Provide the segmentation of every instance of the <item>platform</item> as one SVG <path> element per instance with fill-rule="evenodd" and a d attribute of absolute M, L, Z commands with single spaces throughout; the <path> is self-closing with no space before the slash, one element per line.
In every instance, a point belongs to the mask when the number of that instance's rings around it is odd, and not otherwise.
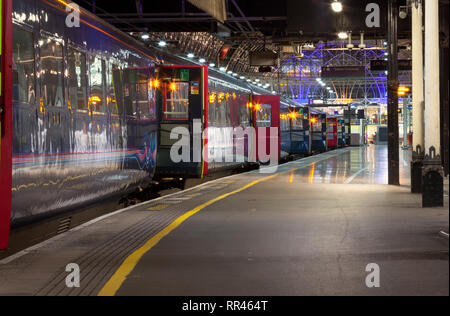
<path fill-rule="evenodd" d="M 266 174 L 255 171 L 222 179 L 104 216 L 10 257 L 0 261 L 0 295 L 150 295 L 211 296 L 348 295 L 448 295 L 449 272 L 448 241 L 438 233 L 449 225 L 448 188 L 446 195 L 446 208 L 421 209 L 421 195 L 412 195 L 408 186 L 410 155 L 403 154 L 402 187 L 387 186 L 387 147 L 366 147 L 341 149 L 281 165 L 276 174 Z M 381 269 L 381 288 L 370 289 L 365 285 L 366 265 L 377 263 Z M 79 264 L 81 273 L 81 288 L 66 288 L 66 266 L 69 262 Z"/>

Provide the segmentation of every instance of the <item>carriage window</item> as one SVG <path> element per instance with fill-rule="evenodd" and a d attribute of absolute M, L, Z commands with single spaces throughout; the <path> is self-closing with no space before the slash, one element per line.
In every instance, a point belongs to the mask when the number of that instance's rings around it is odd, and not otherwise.
<path fill-rule="evenodd" d="M 72 108 L 82 110 L 87 108 L 87 89 L 86 74 L 87 76 L 86 67 L 86 58 L 85 54 L 69 47 L 68 53 L 69 83 L 69 103 Z"/>
<path fill-rule="evenodd" d="M 33 37 L 32 33 L 24 30 L 14 25 L 13 32 L 13 101 L 28 103 L 35 103 L 35 54 L 33 44 Z"/>
<path fill-rule="evenodd" d="M 170 83 L 166 84 L 166 101 L 164 115 L 166 120 L 187 120 L 189 117 L 189 111 L 188 113 L 189 105 L 189 83 L 185 82 L 178 82 L 176 83 Z"/>
<path fill-rule="evenodd" d="M 105 81 L 105 63 L 100 57 L 96 56 L 89 56 L 90 72 L 89 80 L 90 88 L 90 93 L 89 102 L 92 112 L 105 113 L 104 83 Z"/>
<path fill-rule="evenodd" d="M 280 119 L 281 131 L 285 132 L 290 131 L 290 119 L 289 114 L 285 113 L 280 115 Z"/>
<path fill-rule="evenodd" d="M 112 114 L 121 114 L 122 112 L 119 108 L 120 101 L 118 102 L 119 95 L 116 88 L 118 83 L 119 85 L 121 81 L 120 78 L 120 72 L 118 68 L 118 66 L 113 63 L 109 62 L 108 65 L 108 71 L 107 82 L 109 93 L 108 103 L 108 107 L 110 108 Z"/>
<path fill-rule="evenodd" d="M 271 105 L 264 104 L 266 105 L 257 105 L 258 107 L 256 110 L 256 115 L 257 127 L 271 127 L 272 119 L 272 109 Z"/>
<path fill-rule="evenodd" d="M 303 130 L 303 124 L 304 120 L 302 116 L 298 116 L 292 120 L 293 124 L 293 129 L 298 130 Z"/>
<path fill-rule="evenodd" d="M 156 92 L 152 86 L 152 82 L 149 77 L 148 73 L 138 73 L 138 79 L 136 85 L 136 95 L 135 102 L 137 103 L 135 107 L 139 107 L 140 115 L 142 119 L 156 119 L 156 101 L 155 94 Z"/>
<path fill-rule="evenodd" d="M 215 126 L 215 110 L 216 106 L 217 94 L 216 92 L 211 92 L 209 95 L 208 117 L 208 121 L 210 126 Z"/>
<path fill-rule="evenodd" d="M 62 45 L 60 42 L 49 39 L 42 39 L 40 43 L 41 62 L 40 66 L 41 70 L 41 93 L 42 103 L 44 106 L 55 107 L 62 107 L 64 104 L 64 99 L 63 68 Z"/>
<path fill-rule="evenodd" d="M 250 126 L 250 117 L 248 104 L 248 98 L 245 96 L 241 96 L 239 100 L 238 107 L 238 112 L 239 118 L 238 116 L 239 123 L 241 127 L 245 128 Z"/>
<path fill-rule="evenodd" d="M 317 132 L 323 132 L 323 124 L 322 120 L 316 117 L 312 117 L 311 119 L 312 131 Z"/>

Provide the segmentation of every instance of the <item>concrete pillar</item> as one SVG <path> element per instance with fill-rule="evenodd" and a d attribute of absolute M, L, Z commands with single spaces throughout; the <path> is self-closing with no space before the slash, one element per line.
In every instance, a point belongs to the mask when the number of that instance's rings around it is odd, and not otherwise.
<path fill-rule="evenodd" d="M 425 0 L 425 150 L 428 151 L 430 147 L 434 146 L 439 156 L 441 151 L 440 146 L 440 89 L 439 36 L 439 0 Z"/>
<path fill-rule="evenodd" d="M 439 26 L 439 0 L 425 0 L 425 145 L 426 155 L 423 163 L 422 176 L 423 174 L 422 183 L 423 190 L 422 195 L 422 207 L 440 207 L 444 206 L 444 185 L 443 183 L 444 173 L 440 156 L 441 151 L 440 108 L 440 71 Z M 432 146 L 435 150 L 429 150 Z"/>
<path fill-rule="evenodd" d="M 412 78 L 413 88 L 412 86 L 413 104 L 413 150 L 416 150 L 418 145 L 424 150 L 425 141 L 424 130 L 424 82 L 423 71 L 424 67 L 423 62 L 423 10 L 422 1 L 417 1 L 417 5 L 413 0 L 412 7 Z"/>

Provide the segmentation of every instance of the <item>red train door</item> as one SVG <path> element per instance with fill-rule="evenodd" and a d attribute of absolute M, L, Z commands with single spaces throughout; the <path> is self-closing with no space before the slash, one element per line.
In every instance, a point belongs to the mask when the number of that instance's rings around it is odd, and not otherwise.
<path fill-rule="evenodd" d="M 0 32 L 1 36 L 0 43 L 1 61 L 0 78 L 1 82 L 0 97 L 0 250 L 7 249 L 8 245 L 10 224 L 11 208 L 11 193 L 12 171 L 12 104 L 11 100 L 12 82 L 12 50 L 12 21 L 11 16 L 12 4 L 12 0 L 0 0 Z"/>
<path fill-rule="evenodd" d="M 327 119 L 327 144 L 328 148 L 337 148 L 338 146 L 338 135 L 337 122 L 337 118 L 330 117 L 328 118 Z"/>
<path fill-rule="evenodd" d="M 254 95 L 252 98 L 252 109 L 253 125 L 256 130 L 256 144 L 257 160 L 260 161 L 267 162 L 267 156 L 272 157 L 272 154 L 276 155 L 279 162 L 281 155 L 281 144 L 280 121 L 280 112 L 281 100 L 279 95 Z M 261 155 L 259 145 L 266 143 L 266 155 Z M 276 144 L 277 152 L 273 154 L 270 150 L 272 143 L 272 147 Z M 272 132 L 277 128 L 277 133 Z M 265 138 L 265 141 L 261 138 Z"/>

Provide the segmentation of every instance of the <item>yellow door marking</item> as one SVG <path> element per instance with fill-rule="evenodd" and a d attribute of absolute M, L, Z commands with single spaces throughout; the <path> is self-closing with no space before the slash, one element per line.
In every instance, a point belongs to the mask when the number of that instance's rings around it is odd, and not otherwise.
<path fill-rule="evenodd" d="M 166 236 L 177 228 L 188 219 L 202 210 L 211 205 L 230 196 L 234 195 L 254 186 L 259 183 L 272 179 L 284 173 L 291 172 L 288 170 L 254 181 L 247 185 L 241 188 L 213 199 L 205 203 L 198 206 L 192 210 L 186 213 L 175 220 L 165 228 L 147 241 L 143 246 L 135 251 L 123 261 L 121 265 L 104 286 L 98 294 L 98 296 L 115 296 L 117 292 L 125 281 L 128 276 L 135 268 L 143 256 L 153 248 Z M 313 163 L 305 165 L 293 170 L 299 170 L 321 161 L 327 160 L 333 157 L 340 155 L 341 153 L 318 160 Z"/>
<path fill-rule="evenodd" d="M 159 211 L 164 209 L 168 207 L 170 205 L 166 204 L 157 204 L 159 205 L 155 205 L 148 208 L 149 211 Z"/>

